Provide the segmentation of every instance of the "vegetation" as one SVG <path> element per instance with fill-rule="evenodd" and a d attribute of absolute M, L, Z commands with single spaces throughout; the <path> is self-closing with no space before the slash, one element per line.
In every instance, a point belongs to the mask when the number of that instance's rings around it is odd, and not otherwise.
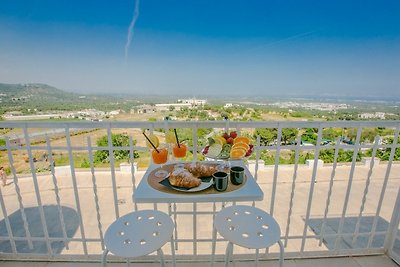
<path fill-rule="evenodd" d="M 165 118 L 176 120 L 200 121 L 219 120 L 243 121 L 280 120 L 313 120 L 318 121 L 341 120 L 359 120 L 359 113 L 364 112 L 378 111 L 387 112 L 387 119 L 400 119 L 400 113 L 396 105 L 392 106 L 374 103 L 372 108 L 370 103 L 356 102 L 354 108 L 331 112 L 297 107 L 292 110 L 271 105 L 240 104 L 236 98 L 231 105 L 224 105 L 228 100 L 215 98 L 203 106 L 178 108 L 173 106 L 168 107 L 166 111 L 139 115 L 141 119 L 153 122 Z M 175 97 L 154 96 L 142 97 L 140 101 L 135 97 L 80 95 L 66 92 L 44 84 L 0 84 L 0 91 L 2 103 L 0 110 L 0 116 L 6 112 L 17 112 L 21 114 L 37 114 L 56 111 L 76 111 L 89 108 L 105 111 L 119 109 L 129 112 L 135 105 L 177 101 Z M 353 144 L 357 138 L 357 128 L 323 128 L 319 158 L 328 163 L 333 162 L 335 150 L 324 145 L 333 145 L 338 141 L 345 144 Z M 283 128 L 281 134 L 281 145 L 294 145 L 301 139 L 301 145 L 317 146 L 318 128 L 299 129 L 295 128 Z M 277 144 L 278 129 L 259 128 L 254 130 L 243 130 L 242 134 L 251 138 L 254 144 L 259 135 L 261 146 L 273 146 Z M 394 130 L 383 128 L 365 128 L 361 130 L 360 142 L 364 144 L 373 144 L 376 136 L 380 136 L 384 144 L 390 144 L 393 140 Z M 218 133 L 213 129 L 197 129 L 196 136 L 198 149 L 208 144 L 207 137 Z M 109 166 L 109 149 L 95 151 L 94 156 L 94 166 Z M 87 153 L 74 152 L 73 157 L 76 167 L 88 168 L 90 165 Z M 279 157 L 279 162 L 283 164 L 294 164 L 295 152 L 282 147 Z M 194 145 L 193 130 L 189 128 L 185 129 L 177 129 L 180 139 L 190 146 Z M 129 137 L 125 134 L 112 134 L 112 140 L 113 146 L 129 146 Z M 350 162 L 353 158 L 354 151 L 350 148 L 338 150 L 338 162 Z M 129 150 L 114 150 L 113 155 L 116 164 L 129 160 Z M 69 164 L 69 155 L 60 153 L 52 155 L 57 166 Z M 261 151 L 261 158 L 267 164 L 275 164 L 275 151 Z M 302 149 L 299 159 L 299 163 L 303 163 L 308 159 L 314 159 L 313 149 Z M 140 164 L 148 164 L 149 152 L 135 152 L 134 157 L 139 159 Z M 377 150 L 376 156 L 383 160 L 388 160 L 391 152 L 390 148 Z M 108 135 L 96 137 L 97 147 L 108 147 Z M 356 160 L 372 155 L 372 149 L 357 152 Z M 37 171 L 44 171 L 49 170 L 49 162 L 37 163 Z M 22 134 L 9 129 L 0 129 L 0 135 L 10 135 Z M 127 114 L 118 118 L 103 118 L 108 120 L 134 119 Z M 65 140 L 65 136 L 60 135 L 51 137 L 52 142 Z M 44 138 L 39 140 L 33 139 L 31 145 L 45 144 Z M 6 161 L 6 151 L 2 150 L 0 155 L 1 161 Z M 400 149 L 396 149 L 394 160 L 400 160 Z M 71 133 L 86 136 L 91 130 Z M 29 166 L 22 167 L 22 163 L 18 170 L 29 171 Z M 5 140 L 0 138 L 0 146 L 5 146 Z M 69 119 L 55 119 L 48 121 L 65 121 Z M 191 159 L 193 155 L 188 152 L 187 160 Z M 164 128 L 153 130 L 163 133 Z M 23 158 L 27 156 L 20 153 L 19 157 Z"/>
<path fill-rule="evenodd" d="M 129 147 L 129 138 L 127 135 L 121 134 L 112 134 L 111 138 L 112 140 L 112 146 L 115 147 Z M 94 158 L 94 162 L 97 163 L 110 163 L 109 150 L 99 150 L 95 152 Z M 129 160 L 129 150 L 113 150 L 113 155 L 114 159 L 118 161 L 121 160 Z M 98 147 L 106 147 L 109 145 L 108 142 L 108 135 L 104 135 L 96 142 Z M 134 150 L 134 158 L 138 158 L 139 156 L 138 152 Z M 136 140 L 133 140 L 134 144 L 132 145 L 136 145 Z M 85 161 L 84 166 L 86 163 Z"/>

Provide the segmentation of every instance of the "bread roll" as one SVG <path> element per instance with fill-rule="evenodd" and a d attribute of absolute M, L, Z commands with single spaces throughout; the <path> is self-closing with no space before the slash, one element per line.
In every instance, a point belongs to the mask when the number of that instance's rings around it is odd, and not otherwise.
<path fill-rule="evenodd" d="M 214 166 L 207 164 L 203 164 L 196 162 L 198 163 L 192 164 L 191 163 L 185 164 L 185 169 L 186 169 L 195 176 L 198 177 L 210 177 L 214 173 L 217 171 L 216 166 Z"/>
<path fill-rule="evenodd" d="M 191 188 L 199 186 L 201 183 L 201 179 L 200 179 L 196 177 L 191 173 L 188 170 L 181 168 L 177 169 L 176 169 L 170 174 L 169 179 L 170 184 L 174 186 L 186 188 Z"/>

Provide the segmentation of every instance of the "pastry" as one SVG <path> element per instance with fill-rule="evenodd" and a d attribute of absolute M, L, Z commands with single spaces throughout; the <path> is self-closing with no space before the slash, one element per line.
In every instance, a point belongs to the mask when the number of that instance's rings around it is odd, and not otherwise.
<path fill-rule="evenodd" d="M 169 178 L 168 178 L 171 185 L 179 187 L 187 188 L 191 188 L 199 186 L 201 183 L 201 179 L 200 179 L 196 177 L 191 173 L 187 170 L 183 168 L 177 168 L 179 169 L 174 169 L 174 171 L 170 174 Z"/>
<path fill-rule="evenodd" d="M 209 164 L 205 164 L 197 163 L 193 164 L 189 163 L 187 165 L 186 163 L 184 168 L 197 177 L 210 177 L 214 173 L 217 171 L 216 166 L 213 166 Z"/>

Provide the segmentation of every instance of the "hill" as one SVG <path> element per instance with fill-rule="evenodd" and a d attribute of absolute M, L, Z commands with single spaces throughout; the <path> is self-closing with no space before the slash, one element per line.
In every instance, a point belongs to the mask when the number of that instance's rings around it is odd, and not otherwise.
<path fill-rule="evenodd" d="M 0 83 L 0 101 L 1 105 L 0 110 L 1 114 L 8 112 L 13 112 L 17 111 L 27 115 L 38 111 L 64 111 L 77 110 L 91 108 L 100 109 L 106 111 L 117 109 L 122 109 L 129 110 L 133 104 L 133 100 L 126 99 L 116 96 L 80 95 L 74 93 L 66 92 L 57 88 L 44 84 L 28 83 L 30 84 L 8 84 Z"/>

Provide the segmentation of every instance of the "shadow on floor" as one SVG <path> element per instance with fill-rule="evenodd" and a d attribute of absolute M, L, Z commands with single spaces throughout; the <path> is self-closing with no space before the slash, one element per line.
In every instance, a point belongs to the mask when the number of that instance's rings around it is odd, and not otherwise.
<path fill-rule="evenodd" d="M 47 226 L 47 230 L 50 238 L 63 238 L 63 233 L 58 206 L 54 205 L 43 206 L 45 219 Z M 45 237 L 41 220 L 39 209 L 37 206 L 24 209 L 28 224 L 28 227 L 31 237 Z M 61 211 L 64 218 L 65 230 L 67 238 L 72 238 L 76 232 L 79 226 L 79 218 L 77 212 L 71 208 L 62 206 Z M 15 241 L 16 248 L 18 253 L 32 253 L 47 254 L 48 252 L 46 241 L 32 241 L 33 249 L 29 248 L 27 241 Z M 19 210 L 8 216 L 13 236 L 16 237 L 26 237 L 26 234 L 23 222 L 21 210 Z M 65 243 L 62 241 L 53 241 L 50 243 L 54 254 L 60 254 L 65 247 Z M 7 240 L 8 241 L 0 241 L 0 252 L 5 253 L 12 253 L 11 241 Z M 9 237 L 7 230 L 5 218 L 0 221 L 0 237 Z"/>
<path fill-rule="evenodd" d="M 353 240 L 353 234 L 355 231 L 358 217 L 344 217 L 342 234 L 351 234 L 338 239 L 337 248 L 340 249 L 354 249 L 367 248 L 370 235 L 359 236 Z M 340 217 L 336 218 L 327 218 L 324 228 L 324 235 L 337 234 L 340 222 Z M 359 224 L 359 233 L 362 234 L 371 232 L 375 216 L 361 216 Z M 309 226 L 315 234 L 320 235 L 323 221 L 323 218 L 313 218 L 309 220 Z M 383 233 L 377 233 L 371 241 L 371 248 L 380 248 L 384 246 L 385 234 Z M 375 232 L 384 232 L 388 230 L 389 224 L 387 221 L 378 216 L 376 224 Z M 324 236 L 323 242 L 328 249 L 333 250 L 335 247 L 336 237 L 333 236 L 329 237 Z"/>

